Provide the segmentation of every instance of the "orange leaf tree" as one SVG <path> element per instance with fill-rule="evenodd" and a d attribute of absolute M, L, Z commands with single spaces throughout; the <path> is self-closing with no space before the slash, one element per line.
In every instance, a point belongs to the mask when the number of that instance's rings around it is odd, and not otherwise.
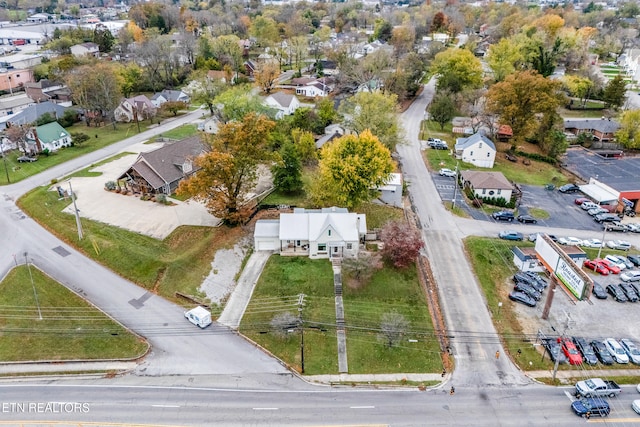
<path fill-rule="evenodd" d="M 247 194 L 253 187 L 257 179 L 257 166 L 273 158 L 268 146 L 271 132 L 275 123 L 264 116 L 249 112 L 242 121 L 224 124 L 210 140 L 211 150 L 197 158 L 195 162 L 201 168 L 197 173 L 181 183 L 177 194 L 187 194 L 204 203 L 211 214 L 232 225 L 243 223 L 249 217 L 251 210 L 247 203 Z"/>

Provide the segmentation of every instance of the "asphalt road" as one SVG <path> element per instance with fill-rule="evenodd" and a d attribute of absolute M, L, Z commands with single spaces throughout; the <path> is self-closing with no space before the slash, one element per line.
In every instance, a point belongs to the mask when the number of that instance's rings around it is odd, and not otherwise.
<path fill-rule="evenodd" d="M 464 253 L 462 239 L 466 233 L 459 233 L 458 222 L 444 208 L 432 179 L 421 157 L 418 135 L 425 108 L 433 97 L 435 81 L 431 80 L 419 97 L 402 115 L 402 121 L 408 141 L 397 148 L 406 180 L 410 182 L 409 189 L 412 202 L 421 223 L 426 252 L 439 288 L 440 302 L 444 312 L 447 328 L 451 337 L 451 349 L 455 358 L 456 368 L 451 382 L 457 386 L 462 385 L 471 387 L 508 386 L 530 382 L 506 357 L 495 358 L 496 351 L 505 354 L 485 305 L 479 286 Z M 482 229 L 486 224 L 474 221 L 474 228 Z"/>
<path fill-rule="evenodd" d="M 118 143 L 50 169 L 42 173 L 1 189 L 0 208 L 0 234 L 3 238 L 0 248 L 0 278 L 18 263 L 25 263 L 25 252 L 29 261 L 55 279 L 88 300 L 97 307 L 137 333 L 145 337 L 152 344 L 152 352 L 137 369 L 137 375 L 179 375 L 206 374 L 245 375 L 265 373 L 281 374 L 288 372 L 279 363 L 224 326 L 215 325 L 202 331 L 185 320 L 181 308 L 164 300 L 129 282 L 69 247 L 21 212 L 15 205 L 14 200 L 33 187 L 49 183 L 52 179 L 62 177 L 89 164 L 111 156 L 132 144 L 140 142 L 184 123 L 188 123 L 201 116 L 202 112 L 198 110 L 182 117 Z"/>
<path fill-rule="evenodd" d="M 570 411 L 570 388 L 551 389 L 535 385 L 516 389 L 494 388 L 490 387 L 481 389 L 458 387 L 452 397 L 447 390 L 354 390 L 349 387 L 340 389 L 323 387 L 312 390 L 278 390 L 258 391 L 239 388 L 235 390 L 204 387 L 142 386 L 128 386 L 66 383 L 50 385 L 17 384 L 9 386 L 0 386 L 0 393 L 4 396 L 0 410 L 0 420 L 4 426 L 13 421 L 23 420 L 57 422 L 64 420 L 69 425 L 89 419 L 101 421 L 98 426 L 106 423 L 171 425 L 278 426 L 426 426 L 573 426 L 584 425 L 585 421 Z M 606 419 L 607 423 L 634 424 L 638 419 L 630 407 L 632 399 L 640 396 L 635 391 L 628 389 L 618 397 L 609 399 L 613 413 Z M 62 413 L 43 412 L 48 402 L 81 403 L 80 409 Z M 24 413 L 17 403 L 28 409 L 31 402 L 34 412 Z"/>

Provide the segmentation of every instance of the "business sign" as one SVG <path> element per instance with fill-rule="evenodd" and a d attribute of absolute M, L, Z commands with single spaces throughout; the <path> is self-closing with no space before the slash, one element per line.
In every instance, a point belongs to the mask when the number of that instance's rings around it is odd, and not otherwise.
<path fill-rule="evenodd" d="M 580 301 L 587 296 L 588 296 L 592 287 L 592 281 L 570 257 L 554 242 L 545 234 L 539 234 L 535 244 L 535 249 L 537 257 L 547 270 L 551 274 L 555 275 L 563 286 Z"/>
<path fill-rule="evenodd" d="M 585 290 L 585 281 L 575 272 L 574 268 L 567 263 L 564 259 L 560 258 L 555 271 L 556 276 L 575 297 L 580 300 L 583 298 Z M 572 264 L 576 264 L 572 262 Z"/>

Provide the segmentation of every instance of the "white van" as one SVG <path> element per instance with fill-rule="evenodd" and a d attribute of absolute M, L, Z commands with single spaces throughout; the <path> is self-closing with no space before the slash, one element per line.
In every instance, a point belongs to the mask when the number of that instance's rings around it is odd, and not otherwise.
<path fill-rule="evenodd" d="M 208 310 L 200 306 L 198 306 L 184 313 L 185 317 L 192 323 L 200 328 L 204 328 L 208 326 L 212 323 L 211 314 Z"/>

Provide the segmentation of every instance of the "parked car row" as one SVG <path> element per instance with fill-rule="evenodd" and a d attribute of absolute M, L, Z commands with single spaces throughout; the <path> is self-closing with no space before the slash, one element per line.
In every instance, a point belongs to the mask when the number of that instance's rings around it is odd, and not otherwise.
<path fill-rule="evenodd" d="M 595 366 L 598 362 L 604 365 L 623 364 L 631 363 L 640 365 L 640 350 L 632 340 L 624 338 L 619 340 L 612 338 L 608 338 L 603 340 L 595 339 L 590 341 L 583 337 L 574 336 L 574 337 L 543 338 L 542 343 L 553 362 L 557 359 L 559 363 L 568 363 L 574 365 L 580 365 L 584 363 Z"/>
<path fill-rule="evenodd" d="M 596 238 L 586 239 L 580 239 L 576 237 L 569 236 L 567 237 L 560 237 L 555 240 L 558 244 L 572 246 L 579 246 L 591 248 L 602 248 L 606 247 L 612 249 L 626 251 L 632 250 L 632 245 L 628 241 L 622 240 L 611 240 L 606 242 L 606 243 L 601 240 Z M 531 239 L 530 240 L 535 242 L 535 238 Z M 612 223 L 607 225 L 613 225 Z"/>
<path fill-rule="evenodd" d="M 521 214 L 516 217 L 512 212 L 508 211 L 500 211 L 492 213 L 492 218 L 497 221 L 502 221 L 513 222 L 515 218 L 516 220 L 524 224 L 537 224 L 537 219 L 530 215 L 526 214 Z"/>
<path fill-rule="evenodd" d="M 537 303 L 541 298 L 543 290 L 548 286 L 548 282 L 541 276 L 532 272 L 524 272 L 520 271 L 513 276 L 514 285 L 514 289 L 509 295 L 510 300 L 526 305 L 530 307 L 535 307 Z"/>
<path fill-rule="evenodd" d="M 640 286 L 630 283 L 622 283 L 618 284 L 610 284 L 606 286 L 607 293 L 609 293 L 615 301 L 623 303 L 624 302 L 638 302 L 640 299 Z"/>

